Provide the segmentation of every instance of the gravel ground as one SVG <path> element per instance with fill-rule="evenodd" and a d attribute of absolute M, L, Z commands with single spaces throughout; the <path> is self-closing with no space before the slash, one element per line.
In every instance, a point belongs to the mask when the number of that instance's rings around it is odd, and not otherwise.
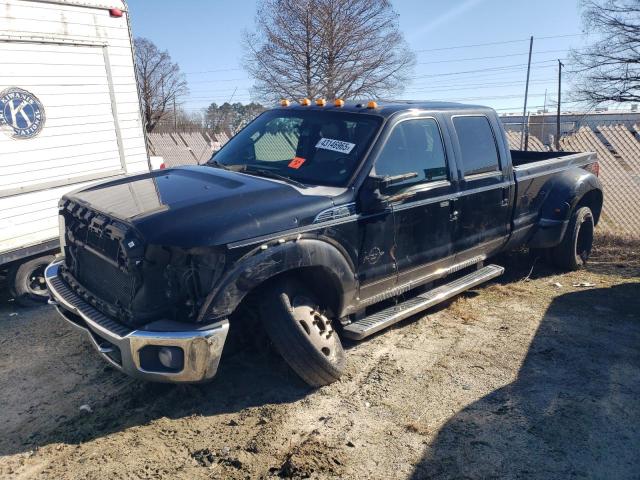
<path fill-rule="evenodd" d="M 566 478 L 640 479 L 640 249 L 613 245 L 599 250 L 587 270 L 561 275 L 537 263 L 533 267 L 525 254 L 514 254 L 499 260 L 508 270 L 502 278 L 362 342 L 348 345 L 348 372 L 340 382 L 315 390 L 308 389 L 272 352 L 242 352 L 223 359 L 218 378 L 203 386 L 179 386 L 141 383 L 124 376 L 100 360 L 85 337 L 65 324 L 50 307 L 19 309 L 8 299 L 0 300 L 0 478 L 102 479 L 107 478 L 412 478 L 417 479 Z"/>

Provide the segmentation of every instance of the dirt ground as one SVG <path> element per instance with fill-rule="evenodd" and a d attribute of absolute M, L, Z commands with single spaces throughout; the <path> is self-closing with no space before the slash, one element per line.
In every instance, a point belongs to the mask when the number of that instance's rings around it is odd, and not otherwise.
<path fill-rule="evenodd" d="M 0 478 L 102 479 L 107 478 L 275 478 L 470 479 L 503 478 L 566 479 L 573 478 L 640 479 L 640 249 L 631 245 L 611 245 L 596 252 L 588 270 L 561 275 L 521 254 L 498 259 L 508 270 L 503 278 L 362 342 L 348 345 L 348 372 L 340 382 L 315 390 L 308 389 L 273 353 L 246 352 L 224 358 L 216 381 L 203 386 L 178 386 L 140 383 L 124 376 L 101 361 L 84 336 L 65 324 L 50 307 L 19 309 L 8 299 L 0 301 Z"/>

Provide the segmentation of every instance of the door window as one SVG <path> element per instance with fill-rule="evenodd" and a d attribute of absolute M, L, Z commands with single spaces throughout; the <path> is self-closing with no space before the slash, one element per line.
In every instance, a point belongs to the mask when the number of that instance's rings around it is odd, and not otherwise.
<path fill-rule="evenodd" d="M 465 178 L 467 176 L 491 172 L 500 171 L 498 152 L 492 130 L 487 117 L 483 116 L 462 116 L 452 118 L 458 139 L 461 151 L 461 163 Z"/>
<path fill-rule="evenodd" d="M 415 184 L 447 179 L 447 170 L 446 157 L 438 125 L 434 119 L 427 118 L 425 119 L 415 119 L 403 121 L 396 125 L 387 140 L 376 162 L 375 169 L 375 174 L 379 176 L 395 176 L 410 173 L 416 173 L 417 177 L 408 179 L 389 188 L 396 191 Z"/>

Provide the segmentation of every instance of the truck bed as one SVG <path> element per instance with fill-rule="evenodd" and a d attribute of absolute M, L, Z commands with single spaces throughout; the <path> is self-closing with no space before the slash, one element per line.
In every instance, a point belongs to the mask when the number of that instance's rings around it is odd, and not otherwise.
<path fill-rule="evenodd" d="M 541 207 L 551 189 L 551 183 L 560 178 L 564 171 L 568 173 L 574 169 L 584 168 L 596 162 L 598 157 L 592 152 L 529 152 L 513 150 L 511 152 L 516 191 L 513 219 L 513 231 L 525 235 L 528 228 L 532 228 L 538 221 Z"/>

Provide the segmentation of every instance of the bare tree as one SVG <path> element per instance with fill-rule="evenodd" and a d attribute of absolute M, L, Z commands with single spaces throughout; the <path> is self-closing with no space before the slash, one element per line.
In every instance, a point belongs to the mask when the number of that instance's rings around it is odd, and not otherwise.
<path fill-rule="evenodd" d="M 322 97 L 329 99 L 389 96 L 403 90 L 416 60 L 399 30 L 398 17 L 388 0 L 260 0 L 256 19 L 256 32 L 245 34 L 245 68 L 255 80 L 254 93 L 260 98 L 271 100 L 279 98 Z"/>
<path fill-rule="evenodd" d="M 153 42 L 145 38 L 137 37 L 134 42 L 137 78 L 140 90 L 147 131 L 151 132 L 161 120 L 165 120 L 168 116 L 173 115 L 174 103 L 178 103 L 180 98 L 188 93 L 187 83 L 177 64 L 173 63 L 168 52 L 159 50 Z"/>
<path fill-rule="evenodd" d="M 620 102 L 640 102 L 640 0 L 582 0 L 584 28 L 589 32 L 599 34 L 599 39 L 584 49 L 573 51 L 571 55 L 573 67 L 572 72 L 576 80 L 576 87 L 573 95 L 574 99 L 594 105 L 609 101 Z"/>

